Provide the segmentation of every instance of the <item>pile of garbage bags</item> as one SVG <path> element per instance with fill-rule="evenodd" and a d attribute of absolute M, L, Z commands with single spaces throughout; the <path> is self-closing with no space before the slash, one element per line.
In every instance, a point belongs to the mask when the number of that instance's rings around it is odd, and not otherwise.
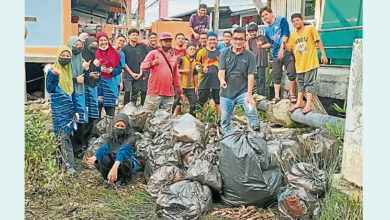
<path fill-rule="evenodd" d="M 135 152 L 137 159 L 146 161 L 143 168 L 147 185 L 147 190 L 150 195 L 156 198 L 156 212 L 158 216 L 167 219 L 197 219 L 212 208 L 213 202 L 219 202 L 229 206 L 254 205 L 258 207 L 268 207 L 276 203 L 280 211 L 285 215 L 291 218 L 309 219 L 319 214 L 319 198 L 324 195 L 326 184 L 326 171 L 331 152 L 338 150 L 337 140 L 331 137 L 321 129 L 302 134 L 293 129 L 278 136 L 273 135 L 268 129 L 263 129 L 259 132 L 251 131 L 237 127 L 220 139 L 217 134 L 218 128 L 212 129 L 189 114 L 183 115 L 174 120 L 171 114 L 162 110 L 157 110 L 148 121 L 144 110 L 140 107 L 135 107 L 128 104 L 120 111 L 128 115 L 136 136 Z M 107 133 L 112 121 L 112 117 L 106 116 L 97 123 L 93 131 L 95 136 L 89 140 L 89 151 L 95 152 L 104 142 Z"/>

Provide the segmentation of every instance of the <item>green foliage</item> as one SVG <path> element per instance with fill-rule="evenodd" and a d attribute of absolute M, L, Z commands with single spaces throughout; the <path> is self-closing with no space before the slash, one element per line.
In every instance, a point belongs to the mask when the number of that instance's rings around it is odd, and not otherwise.
<path fill-rule="evenodd" d="M 42 115 L 35 113 L 31 111 L 26 111 L 25 114 L 25 181 L 34 186 L 35 189 L 42 190 L 48 188 L 52 182 L 58 178 L 59 174 L 53 154 L 57 146 L 57 142 L 54 133 L 50 131 L 42 122 Z"/>
<path fill-rule="evenodd" d="M 341 107 L 337 104 L 335 102 L 332 106 L 333 109 L 338 112 L 340 116 L 345 116 L 346 114 L 346 102 L 345 100 L 343 107 Z"/>
<path fill-rule="evenodd" d="M 209 104 L 207 106 L 206 112 L 201 105 L 197 104 L 197 109 L 193 112 L 197 115 L 200 115 L 202 123 L 203 122 L 211 125 L 214 127 L 218 127 L 219 124 L 221 119 L 218 115 L 216 109 L 214 108 Z"/>
<path fill-rule="evenodd" d="M 363 209 L 361 201 L 350 199 L 346 196 L 333 187 L 331 187 L 329 191 L 326 192 L 325 198 L 321 206 L 322 210 L 319 219 L 320 220 L 338 219 L 342 220 L 346 219 L 351 220 L 362 220 L 363 218 L 362 211 Z"/>
<path fill-rule="evenodd" d="M 244 107 L 240 105 L 236 105 L 235 107 L 234 114 L 236 114 L 238 116 L 245 116 L 245 117 L 247 116 L 245 111 Z"/>
<path fill-rule="evenodd" d="M 264 111 L 258 110 L 258 116 L 259 120 L 264 120 L 265 118 L 265 112 Z"/>
<path fill-rule="evenodd" d="M 334 125 L 330 123 L 328 123 L 326 124 L 327 128 L 328 131 L 342 143 L 343 143 L 344 139 L 344 136 L 345 126 L 343 122 L 339 120 L 336 120 L 336 124 Z"/>

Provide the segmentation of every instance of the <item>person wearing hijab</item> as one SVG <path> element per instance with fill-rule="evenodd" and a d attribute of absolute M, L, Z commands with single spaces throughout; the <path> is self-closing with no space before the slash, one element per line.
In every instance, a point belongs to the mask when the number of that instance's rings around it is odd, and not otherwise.
<path fill-rule="evenodd" d="M 80 40 L 81 40 L 84 45 L 89 36 L 89 34 L 85 32 L 82 33 L 78 36 Z"/>
<path fill-rule="evenodd" d="M 97 83 L 99 79 L 100 68 L 96 67 L 93 62 L 95 59 L 95 54 L 98 47 L 98 43 L 96 38 L 90 35 L 86 40 L 84 48 L 82 54 L 83 59 L 89 64 L 89 70 L 84 70 L 85 98 L 88 121 L 84 131 L 84 139 L 86 143 L 90 137 L 92 129 L 94 125 L 95 120 L 99 118 L 98 97 L 97 87 Z"/>
<path fill-rule="evenodd" d="M 128 116 L 123 113 L 119 113 L 114 116 L 112 129 L 110 130 L 105 143 L 97 150 L 94 156 L 87 158 L 87 165 L 91 168 L 96 167 L 102 175 L 103 178 L 110 183 L 114 183 L 117 185 L 125 185 L 130 182 L 132 173 L 133 174 L 137 171 L 139 164 L 135 156 L 133 149 L 135 142 L 135 135 L 130 125 Z"/>
<path fill-rule="evenodd" d="M 115 112 L 115 108 L 119 103 L 119 93 L 115 76 L 121 74 L 123 68 L 120 62 L 121 56 L 112 46 L 109 42 L 109 40 L 106 33 L 102 32 L 98 32 L 96 36 L 98 43 L 98 48 L 95 59 L 94 64 L 95 66 L 100 67 L 101 73 L 101 77 L 98 83 L 98 92 L 99 110 L 99 114 L 101 117 L 101 112 L 104 106 L 106 114 L 110 116 L 114 116 Z"/>
<path fill-rule="evenodd" d="M 76 172 L 74 168 L 75 164 L 72 144 L 70 138 L 73 133 L 73 130 L 79 117 L 78 113 L 75 111 L 76 107 L 72 99 L 73 87 L 71 61 L 72 52 L 70 48 L 66 46 L 63 46 L 58 49 L 57 57 L 54 64 L 47 74 L 46 83 L 46 89 L 50 95 L 51 110 L 54 132 L 60 141 L 60 148 L 64 158 L 66 158 L 66 167 L 71 174 L 75 174 Z"/>
<path fill-rule="evenodd" d="M 76 36 L 72 36 L 68 41 L 67 46 L 72 49 L 72 54 L 71 63 L 73 78 L 73 83 L 74 91 L 72 95 L 73 101 L 76 104 L 80 119 L 77 123 L 77 129 L 71 138 L 74 148 L 74 152 L 76 156 L 80 157 L 81 154 L 86 142 L 84 138 L 84 132 L 86 125 L 88 122 L 88 118 L 86 108 L 85 98 L 84 75 L 84 69 L 88 69 L 86 68 L 90 66 L 83 60 L 81 53 L 83 49 L 83 44 L 81 40 Z"/>

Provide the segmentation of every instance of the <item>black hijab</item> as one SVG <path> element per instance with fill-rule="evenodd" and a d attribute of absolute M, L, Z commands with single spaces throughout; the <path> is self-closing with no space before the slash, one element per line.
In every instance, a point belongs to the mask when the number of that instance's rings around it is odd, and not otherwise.
<path fill-rule="evenodd" d="M 90 49 L 90 45 L 94 42 L 98 42 L 96 38 L 92 36 L 90 36 L 86 39 L 85 44 L 82 53 L 82 55 L 83 59 L 87 62 L 91 61 L 90 65 L 89 66 L 89 70 L 92 72 L 96 71 L 96 68 L 93 62 L 95 59 L 95 52 L 92 52 Z M 99 79 L 94 79 L 89 77 L 87 78 L 86 79 L 86 84 L 90 87 L 95 87 L 97 84 L 97 80 Z"/>
<path fill-rule="evenodd" d="M 133 131 L 130 125 L 129 119 L 127 115 L 123 113 L 119 113 L 114 116 L 113 121 L 112 127 L 106 140 L 107 145 L 108 144 L 110 152 L 116 154 L 121 146 L 124 145 L 129 145 L 133 147 L 134 147 L 135 141 L 135 136 Z M 117 136 L 115 130 L 114 126 L 118 121 L 122 121 L 126 124 L 125 133 L 123 136 Z"/>

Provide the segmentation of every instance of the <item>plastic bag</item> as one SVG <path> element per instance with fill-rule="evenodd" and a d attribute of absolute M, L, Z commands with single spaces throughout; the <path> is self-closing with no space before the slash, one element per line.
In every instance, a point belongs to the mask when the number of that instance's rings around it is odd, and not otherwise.
<path fill-rule="evenodd" d="M 147 115 L 145 111 L 144 110 L 143 106 L 133 106 L 132 103 L 129 103 L 124 106 L 124 108 L 118 113 L 123 113 L 129 116 L 129 120 L 130 124 L 133 129 L 133 130 L 138 132 L 142 130 L 145 124 L 147 117 Z"/>
<path fill-rule="evenodd" d="M 188 167 L 186 178 L 191 180 L 195 180 L 203 184 L 208 186 L 212 189 L 219 192 L 221 189 L 222 185 L 222 181 L 219 170 L 217 165 L 214 165 L 209 162 L 210 161 L 198 159 L 196 160 L 190 164 L 189 169 Z"/>
<path fill-rule="evenodd" d="M 292 140 L 285 140 L 283 141 L 274 140 L 267 142 L 267 144 L 268 150 L 271 155 L 272 162 L 277 162 L 284 173 L 285 173 L 291 170 L 292 165 L 297 162 L 302 154 L 302 151 L 299 149 L 302 149 L 301 145 L 300 145 L 296 142 Z"/>
<path fill-rule="evenodd" d="M 256 132 L 250 131 L 244 131 L 236 128 L 221 140 L 221 154 L 219 167 L 223 183 L 222 194 L 222 202 L 226 204 L 234 206 L 245 205 L 255 205 L 260 207 L 264 207 L 277 200 L 277 190 L 282 186 L 282 175 L 277 166 L 271 163 L 270 158 L 265 140 L 261 139 Z"/>
<path fill-rule="evenodd" d="M 113 126 L 111 126 L 113 119 L 113 117 L 111 116 L 105 115 L 98 121 L 92 130 L 92 135 L 96 136 L 94 135 L 100 136 L 104 134 L 107 134 L 110 129 Z"/>
<path fill-rule="evenodd" d="M 157 197 L 161 190 L 169 187 L 171 184 L 182 180 L 184 176 L 184 172 L 175 166 L 171 165 L 167 165 L 161 167 L 154 172 L 151 176 L 148 182 L 147 189 L 147 190 L 153 197 Z"/>
<path fill-rule="evenodd" d="M 317 198 L 310 194 L 305 191 L 304 189 L 300 188 L 287 187 L 278 197 L 278 207 L 281 212 L 285 215 L 291 218 L 296 219 L 296 218 L 303 219 L 312 219 L 319 214 L 320 209 L 319 204 Z"/>
<path fill-rule="evenodd" d="M 165 191 L 160 194 L 159 195 L 156 202 L 156 211 L 157 215 L 161 218 L 173 220 L 195 219 L 199 219 L 200 215 L 210 210 L 212 205 L 212 199 L 211 190 L 206 186 L 202 185 L 198 182 L 194 181 L 182 180 L 184 181 L 177 182 L 173 184 Z"/>
<path fill-rule="evenodd" d="M 86 152 L 90 153 L 92 152 L 93 154 L 104 144 L 106 140 L 107 134 L 104 134 L 102 135 L 98 138 L 94 138 L 94 137 L 89 140 L 88 142 L 88 146 L 89 146 L 86 151 Z"/>
<path fill-rule="evenodd" d="M 205 150 L 200 153 L 196 159 L 200 159 L 205 160 L 214 165 L 219 165 L 219 160 L 221 148 L 219 143 L 217 144 L 207 144 L 206 146 L 206 150 Z"/>
<path fill-rule="evenodd" d="M 152 142 L 150 134 L 149 134 L 145 132 L 144 134 L 138 133 L 135 134 L 139 136 L 139 138 L 136 142 L 135 147 L 135 153 L 137 158 L 146 160 L 148 157 L 149 147 L 151 146 Z"/>
<path fill-rule="evenodd" d="M 169 145 L 162 144 L 160 145 L 154 145 L 150 146 L 149 151 L 149 155 L 151 171 L 152 173 L 157 169 L 164 165 L 171 164 L 176 166 L 180 168 L 182 167 L 182 163 L 180 153 L 178 149 L 173 147 Z"/>
<path fill-rule="evenodd" d="M 302 188 L 306 190 L 310 193 L 317 196 L 321 195 L 325 192 L 326 184 L 326 174 L 324 170 L 317 169 L 314 165 L 306 163 L 298 163 L 293 165 L 290 172 L 286 175 L 288 183 L 296 187 Z"/>
<path fill-rule="evenodd" d="M 175 149 L 179 149 L 181 157 L 182 162 L 185 167 L 188 168 L 190 163 L 191 163 L 197 159 L 201 153 L 205 150 L 205 148 L 202 144 L 198 143 L 189 143 L 185 144 L 180 142 L 174 144 Z"/>
<path fill-rule="evenodd" d="M 160 109 L 156 111 L 153 117 L 153 118 L 150 119 L 148 124 L 147 127 L 148 132 L 154 137 L 157 134 L 169 131 L 171 131 L 172 127 L 172 115 L 166 111 L 161 109 Z"/>
<path fill-rule="evenodd" d="M 187 113 L 175 120 L 174 119 L 173 126 L 173 135 L 174 141 L 188 143 L 192 143 L 197 142 L 202 143 L 203 138 L 201 137 L 203 136 L 205 132 L 205 128 L 204 124 L 191 115 Z"/>

